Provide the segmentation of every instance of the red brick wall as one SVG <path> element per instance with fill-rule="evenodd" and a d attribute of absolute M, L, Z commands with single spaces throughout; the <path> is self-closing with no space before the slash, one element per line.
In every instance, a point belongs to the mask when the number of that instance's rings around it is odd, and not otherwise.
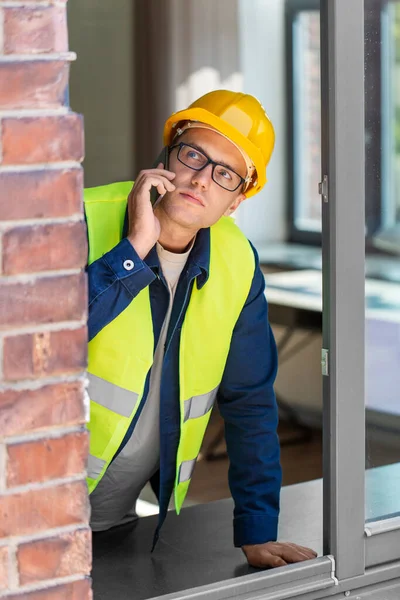
<path fill-rule="evenodd" d="M 70 62 L 74 55 L 69 55 L 65 1 L 0 0 L 0 598 L 27 600 L 88 600 L 92 594 L 89 576 L 91 564 L 91 544 L 88 517 L 89 509 L 85 479 L 88 438 L 85 426 L 87 415 L 84 371 L 86 364 L 86 281 L 83 271 L 87 255 L 85 228 L 82 216 L 82 191 L 83 125 L 81 117 L 71 112 L 66 104 Z"/>

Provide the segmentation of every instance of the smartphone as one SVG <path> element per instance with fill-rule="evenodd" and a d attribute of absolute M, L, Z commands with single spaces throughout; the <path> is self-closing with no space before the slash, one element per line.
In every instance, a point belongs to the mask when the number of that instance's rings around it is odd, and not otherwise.
<path fill-rule="evenodd" d="M 160 162 L 164 165 L 164 169 L 168 170 L 168 166 L 169 150 L 166 145 L 162 150 L 153 164 L 151 168 L 156 168 Z M 160 195 L 157 188 L 153 187 L 150 192 L 150 197 L 152 206 L 154 206 L 160 197 Z"/>

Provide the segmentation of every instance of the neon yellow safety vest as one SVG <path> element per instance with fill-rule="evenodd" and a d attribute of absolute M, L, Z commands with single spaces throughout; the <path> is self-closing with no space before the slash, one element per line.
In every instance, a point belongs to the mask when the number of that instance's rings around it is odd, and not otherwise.
<path fill-rule="evenodd" d="M 230 218 L 223 217 L 210 229 L 210 257 L 209 278 L 201 289 L 194 283 L 180 335 L 179 363 L 180 411 L 180 440 L 177 453 L 175 491 L 175 504 L 178 514 L 184 501 L 212 408 L 223 374 L 230 346 L 232 332 L 249 293 L 255 266 L 254 254 L 248 241 Z M 88 464 L 88 487 L 90 493 L 95 489 L 117 451 L 140 404 L 147 375 L 153 363 L 154 339 L 149 290 L 146 286 L 122 312 L 90 341 L 88 347 L 88 367 L 90 407 L 90 454 Z M 128 195 L 134 183 L 124 182 L 85 190 L 84 197 L 89 239 L 89 265 L 121 241 Z"/>

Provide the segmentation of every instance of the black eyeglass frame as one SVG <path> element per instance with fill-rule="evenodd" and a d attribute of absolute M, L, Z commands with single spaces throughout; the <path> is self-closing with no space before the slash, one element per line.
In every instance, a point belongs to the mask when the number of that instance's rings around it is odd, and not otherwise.
<path fill-rule="evenodd" d="M 177 155 L 177 159 L 185 166 L 189 168 L 198 172 L 204 169 L 210 164 L 213 166 L 212 171 L 212 177 L 213 181 L 223 189 L 230 192 L 234 192 L 239 189 L 240 186 L 246 184 L 246 179 L 241 176 L 235 171 L 233 169 L 215 161 L 208 157 L 204 152 L 200 150 L 196 147 L 184 142 L 179 142 L 181 143 L 175 145 L 169 146 L 169 154 L 174 148 L 179 148 Z M 219 183 L 214 179 L 214 173 L 216 166 L 219 166 L 229 170 L 240 178 L 240 182 L 233 190 L 225 187 Z M 188 165 L 181 160 L 179 156 L 183 146 L 189 147 L 201 154 L 208 160 L 201 168 L 197 169 Z"/>

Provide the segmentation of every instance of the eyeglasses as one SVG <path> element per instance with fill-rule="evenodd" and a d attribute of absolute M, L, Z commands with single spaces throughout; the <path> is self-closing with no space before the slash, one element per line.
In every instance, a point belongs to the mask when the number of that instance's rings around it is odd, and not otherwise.
<path fill-rule="evenodd" d="M 170 151 L 175 148 L 179 148 L 177 156 L 178 160 L 184 165 L 196 171 L 200 171 L 207 167 L 209 164 L 213 164 L 212 173 L 212 177 L 213 181 L 226 190 L 233 192 L 246 182 L 246 180 L 233 170 L 223 165 L 212 160 L 206 155 L 195 147 L 182 142 L 176 145 L 170 146 Z"/>

